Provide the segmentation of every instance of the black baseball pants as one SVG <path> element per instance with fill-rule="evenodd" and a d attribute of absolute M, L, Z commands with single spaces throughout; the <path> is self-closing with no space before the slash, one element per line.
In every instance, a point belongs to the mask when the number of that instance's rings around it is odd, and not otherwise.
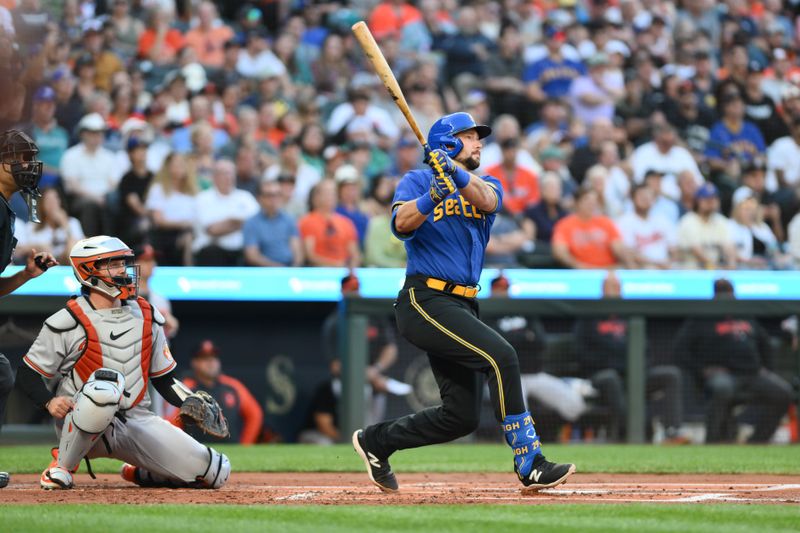
<path fill-rule="evenodd" d="M 376 424 L 365 429 L 366 446 L 381 459 L 385 459 L 395 451 L 450 441 L 474 432 L 479 422 L 484 376 L 488 379 L 490 394 L 498 423 L 507 415 L 516 415 L 526 411 L 520 380 L 519 362 L 515 351 L 510 344 L 491 328 L 479 320 L 478 301 L 430 289 L 425 284 L 425 277 L 409 276 L 395 303 L 396 318 L 401 334 L 417 347 L 427 352 L 433 372 L 439 387 L 442 404 L 401 418 Z"/>
<path fill-rule="evenodd" d="M 0 352 L 0 430 L 5 419 L 5 411 L 8 398 L 14 386 L 14 377 L 10 363 L 6 357 Z"/>

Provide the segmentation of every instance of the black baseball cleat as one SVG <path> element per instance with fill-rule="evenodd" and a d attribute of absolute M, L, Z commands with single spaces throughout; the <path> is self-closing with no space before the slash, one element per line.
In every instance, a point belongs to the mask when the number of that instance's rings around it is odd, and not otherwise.
<path fill-rule="evenodd" d="M 1 489 L 7 486 L 10 480 L 10 477 L 8 473 L 4 472 L 0 472 L 0 489 Z"/>
<path fill-rule="evenodd" d="M 516 462 L 514 468 L 520 480 L 524 484 L 523 492 L 532 492 L 547 488 L 555 487 L 565 482 L 569 476 L 576 472 L 575 464 L 560 464 L 547 461 L 541 454 L 534 461 L 534 466 L 530 473 L 526 476 L 522 476 L 517 469 Z"/>
<path fill-rule="evenodd" d="M 387 460 L 379 460 L 373 453 L 368 451 L 365 442 L 363 430 L 358 430 L 353 433 L 352 442 L 354 449 L 363 460 L 366 466 L 367 472 L 372 482 L 385 493 L 393 493 L 399 491 L 399 486 L 395 476 Z"/>

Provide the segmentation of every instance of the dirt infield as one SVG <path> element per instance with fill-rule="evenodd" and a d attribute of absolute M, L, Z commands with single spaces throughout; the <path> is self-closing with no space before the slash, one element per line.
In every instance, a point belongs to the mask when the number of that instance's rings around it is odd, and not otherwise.
<path fill-rule="evenodd" d="M 673 475 L 575 474 L 567 484 L 531 495 L 523 495 L 511 474 L 404 474 L 399 476 L 402 491 L 393 495 L 385 495 L 369 483 L 365 474 L 345 473 L 235 473 L 228 484 L 219 491 L 180 489 L 143 489 L 128 483 L 113 475 L 99 475 L 95 481 L 84 474 L 76 476 L 76 488 L 69 491 L 44 491 L 38 487 L 38 475 L 14 475 L 10 485 L 0 492 L 0 504 L 81 503 L 171 504 L 190 503 L 221 504 L 320 504 L 324 505 L 363 504 L 371 505 L 400 504 L 500 503 L 507 504 L 574 503 L 630 503 L 634 502 L 667 503 L 751 503 L 800 504 L 800 476 L 752 475 Z"/>

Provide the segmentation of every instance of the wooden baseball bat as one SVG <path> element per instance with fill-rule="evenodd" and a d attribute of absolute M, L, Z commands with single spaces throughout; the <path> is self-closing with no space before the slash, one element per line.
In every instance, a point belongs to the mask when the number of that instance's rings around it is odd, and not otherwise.
<path fill-rule="evenodd" d="M 353 25 L 351 29 L 374 69 L 397 106 L 406 119 L 408 124 L 427 154 L 430 150 L 425 137 L 420 130 L 396 79 L 384 56 L 365 22 L 359 21 Z"/>

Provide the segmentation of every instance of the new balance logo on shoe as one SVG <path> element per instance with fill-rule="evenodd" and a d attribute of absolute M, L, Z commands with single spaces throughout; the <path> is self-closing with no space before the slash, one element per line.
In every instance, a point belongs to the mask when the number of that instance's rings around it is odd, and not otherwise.
<path fill-rule="evenodd" d="M 534 481 L 538 483 L 540 478 L 542 474 L 542 472 L 537 469 L 534 469 L 532 472 L 531 476 L 533 477 Z"/>
<path fill-rule="evenodd" d="M 369 462 L 372 466 L 376 468 L 380 468 L 381 466 L 379 459 L 373 454 L 370 452 L 368 452 Z"/>

